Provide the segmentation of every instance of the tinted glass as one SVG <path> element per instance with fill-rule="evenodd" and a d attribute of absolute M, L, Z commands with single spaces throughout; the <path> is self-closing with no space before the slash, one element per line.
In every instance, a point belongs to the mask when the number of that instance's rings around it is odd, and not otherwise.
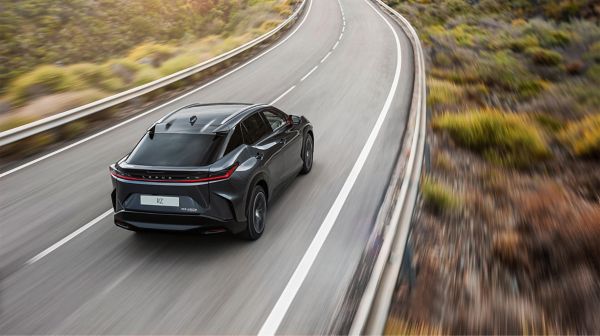
<path fill-rule="evenodd" d="M 282 116 L 271 111 L 264 111 L 263 114 L 266 119 L 270 125 L 271 129 L 274 130 L 282 126 L 286 123 L 285 119 Z"/>
<path fill-rule="evenodd" d="M 248 144 L 253 144 L 263 137 L 271 132 L 271 128 L 261 116 L 259 113 L 255 113 L 243 121 L 242 123 L 246 129 L 246 135 L 245 142 Z"/>
<path fill-rule="evenodd" d="M 223 136 L 204 134 L 155 133 L 151 139 L 147 133 L 133 151 L 127 160 L 127 163 L 136 165 L 159 166 L 201 166 L 213 163 L 216 158 L 220 147 L 223 140 Z"/>
<path fill-rule="evenodd" d="M 244 139 L 242 134 L 242 130 L 240 125 L 236 126 L 230 138 L 224 154 L 226 154 L 225 155 L 238 147 L 244 143 Z"/>

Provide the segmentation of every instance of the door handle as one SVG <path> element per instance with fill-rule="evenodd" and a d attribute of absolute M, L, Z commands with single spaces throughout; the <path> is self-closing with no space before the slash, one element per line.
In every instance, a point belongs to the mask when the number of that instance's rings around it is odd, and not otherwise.
<path fill-rule="evenodd" d="M 285 144 L 286 143 L 286 139 L 284 138 L 281 139 L 280 138 L 278 142 L 281 144 Z"/>
<path fill-rule="evenodd" d="M 258 160 L 262 160 L 264 156 L 262 153 L 257 153 L 255 156 L 256 159 Z"/>

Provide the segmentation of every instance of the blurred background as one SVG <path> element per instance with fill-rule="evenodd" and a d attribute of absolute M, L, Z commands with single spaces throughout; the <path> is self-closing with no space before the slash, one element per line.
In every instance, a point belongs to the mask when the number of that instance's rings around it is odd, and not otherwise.
<path fill-rule="evenodd" d="M 53 114 L 67 110 L 160 78 L 199 63 L 238 46 L 272 29 L 290 15 L 293 1 L 287 0 L 130 0 L 126 1 L 108 0 L 93 1 L 81 0 L 26 0 L 20 1 L 0 0 L 0 132 Z"/>
<path fill-rule="evenodd" d="M 463 334 L 482 333 L 600 333 L 600 122 L 600 2 L 591 0 L 424 0 L 420 1 L 387 1 L 399 12 L 407 17 L 416 28 L 426 49 L 428 80 L 428 106 L 431 111 L 429 142 L 431 149 L 431 169 L 422 182 L 422 204 L 411 235 L 402 277 L 396 289 L 395 304 L 388 323 L 388 332 L 455 333 Z"/>
<path fill-rule="evenodd" d="M 600 333 L 600 118 L 600 0 L 388 0 L 388 4 L 404 16 L 416 27 L 426 52 L 429 119 L 429 166 L 421 185 L 422 197 L 413 223 L 405 258 L 387 325 L 386 333 L 464 334 L 519 333 Z M 0 0 L 0 132 L 61 112 L 163 77 L 232 49 L 272 29 L 291 14 L 295 0 L 62 0 Z M 55 141 L 41 136 L 17 151 L 27 156 Z M 80 122 L 69 125 L 74 136 L 88 126 Z"/>

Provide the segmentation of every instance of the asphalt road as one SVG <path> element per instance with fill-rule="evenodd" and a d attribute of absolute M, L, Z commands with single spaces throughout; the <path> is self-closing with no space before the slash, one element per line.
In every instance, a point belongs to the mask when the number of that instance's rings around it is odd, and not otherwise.
<path fill-rule="evenodd" d="M 32 165 L 0 177 L 0 334 L 191 334 L 206 333 L 233 334 L 275 330 L 279 333 L 324 333 L 356 267 L 385 190 L 401 142 L 412 92 L 413 65 L 411 45 L 399 27 L 389 18 L 363 0 L 312 0 L 294 29 L 284 36 L 285 41 L 224 78 L 110 131 Z M 238 102 L 269 103 L 273 103 L 287 113 L 304 115 L 314 124 L 315 140 L 314 168 L 309 175 L 299 177 L 269 209 L 266 232 L 260 240 L 250 243 L 226 235 L 210 236 L 152 233 L 140 235 L 114 227 L 110 213 L 110 181 L 107 167 L 128 152 L 152 122 L 176 108 L 194 102 Z M 307 265 L 305 253 L 315 256 Z M 322 232 L 327 223 L 333 224 L 330 231 Z M 299 278 L 297 267 L 305 269 Z"/>

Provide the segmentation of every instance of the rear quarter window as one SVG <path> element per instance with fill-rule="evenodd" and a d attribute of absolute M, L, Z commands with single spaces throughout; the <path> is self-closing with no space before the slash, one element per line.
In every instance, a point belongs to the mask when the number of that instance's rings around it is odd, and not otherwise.
<path fill-rule="evenodd" d="M 237 125 L 239 126 L 236 126 L 230 138 L 225 151 L 224 154 L 225 155 L 237 148 L 241 145 L 244 144 L 244 138 L 242 132 L 241 125 Z"/>

